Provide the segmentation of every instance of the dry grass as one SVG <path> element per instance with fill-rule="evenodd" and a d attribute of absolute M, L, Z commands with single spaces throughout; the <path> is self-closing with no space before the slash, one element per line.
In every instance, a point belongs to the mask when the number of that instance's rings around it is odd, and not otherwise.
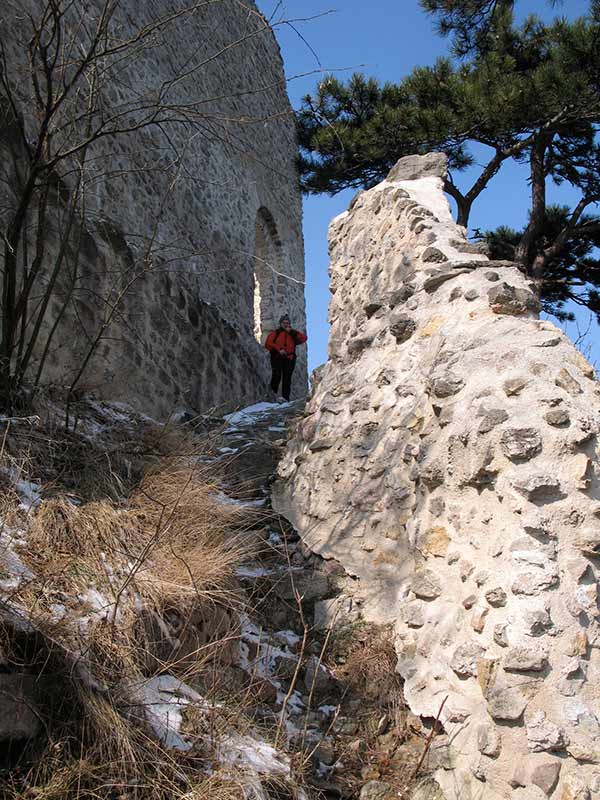
<path fill-rule="evenodd" d="M 400 798 L 407 798 L 414 787 L 413 772 L 422 748 L 422 740 L 412 735 L 407 718 L 407 709 L 402 692 L 402 681 L 396 670 L 397 658 L 393 638 L 393 630 L 387 626 L 377 626 L 362 622 L 341 627 L 334 634 L 328 656 L 329 667 L 345 691 L 345 702 L 355 703 L 360 697 L 360 710 L 354 715 L 358 725 L 358 731 L 341 745 L 338 756 L 344 764 L 344 774 L 339 777 L 349 791 L 357 791 L 365 781 L 375 779 L 384 781 L 395 788 Z"/>
<path fill-rule="evenodd" d="M 34 623 L 36 635 L 19 634 L 7 624 L 0 629 L 0 647 L 12 668 L 36 674 L 49 702 L 41 704 L 45 736 L 23 754 L 19 769 L 0 774 L 0 792 L 6 800 L 225 800 L 241 797 L 239 780 L 232 775 L 198 779 L 215 754 L 210 750 L 217 734 L 233 725 L 244 732 L 250 725 L 236 704 L 219 711 L 218 717 L 184 712 L 186 735 L 195 745 L 186 753 L 166 749 L 142 726 L 129 720 L 123 692 L 126 679 L 163 674 L 177 675 L 190 685 L 204 685 L 230 662 L 238 642 L 238 611 L 242 600 L 235 576 L 236 567 L 252 553 L 257 511 L 219 501 L 214 480 L 202 459 L 209 447 L 192 434 L 147 427 L 139 439 L 132 432 L 119 443 L 118 431 L 110 436 L 110 453 L 103 444 L 94 446 L 75 433 L 61 435 L 58 442 L 42 429 L 20 430 L 0 451 L 1 463 L 25 477 L 43 478 L 51 495 L 32 514 L 19 509 L 18 496 L 8 485 L 0 486 L 0 517 L 5 535 L 9 528 L 19 532 L 11 548 L 33 576 L 12 589 L 9 599 L 12 609 Z M 146 467 L 131 471 L 131 451 Z"/>

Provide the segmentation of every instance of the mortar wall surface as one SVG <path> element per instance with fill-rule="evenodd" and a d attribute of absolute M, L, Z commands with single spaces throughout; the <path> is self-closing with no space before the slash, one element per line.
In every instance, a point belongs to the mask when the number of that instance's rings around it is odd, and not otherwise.
<path fill-rule="evenodd" d="M 392 624 L 405 698 L 413 713 L 440 721 L 444 731 L 436 737 L 435 776 L 447 799 L 590 800 L 600 790 L 600 723 L 597 686 L 600 679 L 600 618 L 598 592 L 600 541 L 600 388 L 594 371 L 563 332 L 538 316 L 538 300 L 527 277 L 512 262 L 488 260 L 453 222 L 443 188 L 446 165 L 442 154 L 401 159 L 385 182 L 360 195 L 330 226 L 331 287 L 329 359 L 314 380 L 314 390 L 279 469 L 272 505 L 292 522 L 310 549 L 341 564 L 349 577 L 336 607 L 358 609 L 367 619 Z M 344 624 L 332 615 L 330 624 Z"/>

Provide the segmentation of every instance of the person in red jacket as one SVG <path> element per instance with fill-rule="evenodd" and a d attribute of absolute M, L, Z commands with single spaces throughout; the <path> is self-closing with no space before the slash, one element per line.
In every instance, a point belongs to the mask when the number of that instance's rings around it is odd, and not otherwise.
<path fill-rule="evenodd" d="M 278 328 L 268 334 L 265 345 L 270 354 L 272 373 L 271 388 L 277 396 L 280 382 L 282 386 L 281 394 L 285 400 L 289 402 L 290 396 L 292 375 L 295 367 L 296 359 L 296 346 L 307 342 L 307 336 L 302 332 L 292 329 L 289 316 L 285 315 L 280 318 Z"/>

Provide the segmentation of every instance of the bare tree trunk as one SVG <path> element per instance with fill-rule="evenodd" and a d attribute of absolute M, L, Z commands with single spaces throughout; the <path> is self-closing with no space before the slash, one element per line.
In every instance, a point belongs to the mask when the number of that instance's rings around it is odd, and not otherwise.
<path fill-rule="evenodd" d="M 467 228 L 473 200 L 469 201 L 456 186 L 452 181 L 446 179 L 444 186 L 445 191 L 455 200 L 457 207 L 457 217 L 456 221 L 458 225 Z"/>
<path fill-rule="evenodd" d="M 28 209 L 33 198 L 35 182 L 35 177 L 31 174 L 23 190 L 19 203 L 6 230 L 4 252 L 2 306 L 2 334 L 0 338 L 0 396 L 12 411 L 13 382 L 11 367 L 19 318 L 16 307 L 18 265 L 19 243 L 21 239 Z"/>
<path fill-rule="evenodd" d="M 530 158 L 531 178 L 531 209 L 529 222 L 515 251 L 515 260 L 526 268 L 527 273 L 531 275 L 540 289 L 542 275 L 539 266 L 534 270 L 531 258 L 532 247 L 542 228 L 544 222 L 546 210 L 546 187 L 545 156 L 549 141 L 546 135 L 540 135 L 535 140 L 532 146 Z"/>

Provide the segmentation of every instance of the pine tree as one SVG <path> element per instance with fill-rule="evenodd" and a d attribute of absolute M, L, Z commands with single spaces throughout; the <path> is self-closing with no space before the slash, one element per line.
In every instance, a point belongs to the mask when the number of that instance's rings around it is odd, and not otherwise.
<path fill-rule="evenodd" d="M 358 74 L 345 83 L 329 76 L 318 85 L 313 96 L 306 96 L 298 113 L 301 176 L 306 192 L 335 192 L 348 187 L 370 187 L 383 178 L 400 156 L 440 149 L 448 153 L 450 170 L 445 188 L 457 204 L 457 222 L 467 228 L 474 203 L 506 162 L 512 160 L 528 164 L 530 200 L 529 218 L 523 229 L 507 240 L 513 256 L 538 284 L 545 308 L 561 316 L 564 302 L 577 296 L 598 315 L 597 294 L 587 284 L 600 285 L 600 276 L 590 260 L 600 232 L 600 220 L 589 212 L 600 199 L 600 148 L 596 140 L 600 116 L 600 15 L 594 2 L 588 17 L 569 22 L 561 17 L 546 25 L 533 15 L 516 27 L 510 0 L 422 0 L 427 11 L 438 14 L 441 30 L 454 35 L 455 56 L 438 60 L 432 67 L 418 67 L 397 84 L 382 84 Z M 549 182 L 567 183 L 578 192 L 579 199 L 571 209 L 547 207 L 547 189 Z M 485 145 L 490 157 L 467 188 L 459 185 L 458 174 L 474 164 L 472 148 L 474 144 Z M 558 288 L 561 279 L 565 284 L 564 292 Z"/>

